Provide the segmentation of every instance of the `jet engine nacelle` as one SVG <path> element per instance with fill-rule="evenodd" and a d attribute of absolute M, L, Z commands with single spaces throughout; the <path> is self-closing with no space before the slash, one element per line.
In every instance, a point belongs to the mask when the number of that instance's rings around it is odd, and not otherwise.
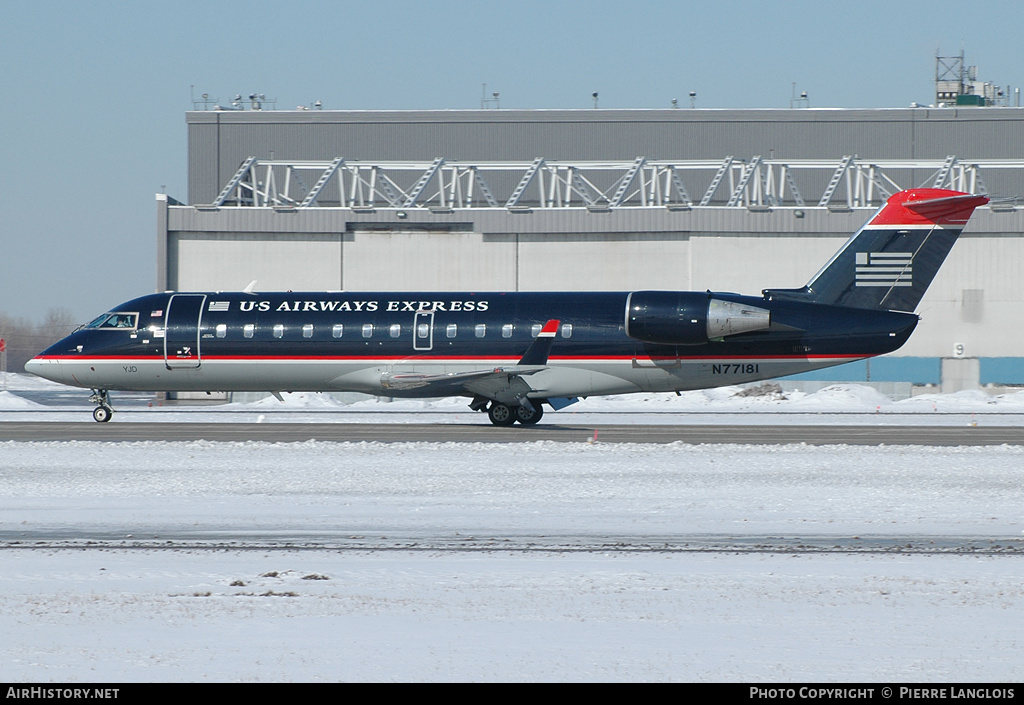
<path fill-rule="evenodd" d="M 625 331 L 632 338 L 648 343 L 674 345 L 697 345 L 728 336 L 765 329 L 770 326 L 770 311 L 759 307 L 714 298 L 712 293 L 653 291 L 639 291 L 630 293 L 627 305 Z"/>

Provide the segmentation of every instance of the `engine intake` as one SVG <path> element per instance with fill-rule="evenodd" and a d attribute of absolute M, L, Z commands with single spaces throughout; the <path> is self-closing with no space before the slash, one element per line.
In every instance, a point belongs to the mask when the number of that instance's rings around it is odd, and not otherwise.
<path fill-rule="evenodd" d="M 765 329 L 770 326 L 770 311 L 759 307 L 714 298 L 712 293 L 652 291 L 639 291 L 630 293 L 627 303 L 625 329 L 628 336 L 646 343 L 676 345 L 697 345 L 728 336 Z"/>

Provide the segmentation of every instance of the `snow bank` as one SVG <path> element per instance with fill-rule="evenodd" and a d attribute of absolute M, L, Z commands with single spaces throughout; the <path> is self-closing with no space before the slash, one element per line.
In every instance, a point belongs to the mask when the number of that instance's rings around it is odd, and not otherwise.
<path fill-rule="evenodd" d="M 0 391 L 0 410 L 43 410 L 47 408 L 42 405 L 23 398 L 9 391 Z"/>

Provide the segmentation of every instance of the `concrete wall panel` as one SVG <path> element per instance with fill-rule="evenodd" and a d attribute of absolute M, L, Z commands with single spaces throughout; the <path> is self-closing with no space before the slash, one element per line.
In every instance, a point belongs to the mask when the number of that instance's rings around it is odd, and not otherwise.
<path fill-rule="evenodd" d="M 559 233 L 542 235 L 519 235 L 519 266 L 518 289 L 523 291 L 538 290 L 570 290 L 575 291 L 653 289 L 685 289 L 689 277 L 690 247 L 688 237 L 682 233 L 650 233 L 576 234 Z"/>
<path fill-rule="evenodd" d="M 250 233 L 173 233 L 169 236 L 168 287 L 180 291 L 241 290 L 253 280 L 257 281 L 256 290 L 336 290 L 341 288 L 341 244 L 339 236 L 306 234 L 285 236 Z"/>
<path fill-rule="evenodd" d="M 471 232 L 391 232 L 357 231 L 346 235 L 343 254 L 344 269 L 342 280 L 346 290 L 357 291 L 380 290 L 431 291 L 474 290 L 514 290 L 516 285 L 516 257 L 514 236 L 497 235 L 485 236 Z"/>
<path fill-rule="evenodd" d="M 708 289 L 758 296 L 764 288 L 795 288 L 805 285 L 846 241 L 847 237 L 803 235 L 795 236 L 701 234 L 691 237 L 692 247 L 691 272 L 689 289 L 699 291 Z"/>

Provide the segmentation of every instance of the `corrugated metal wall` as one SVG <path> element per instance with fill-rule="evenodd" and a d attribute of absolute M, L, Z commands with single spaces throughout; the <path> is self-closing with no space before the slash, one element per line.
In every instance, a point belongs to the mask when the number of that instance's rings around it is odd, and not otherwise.
<path fill-rule="evenodd" d="M 228 111 L 187 113 L 189 141 L 189 203 L 210 203 L 246 157 L 293 159 L 428 160 L 440 156 L 456 160 L 530 160 L 537 156 L 567 160 L 631 160 L 639 155 L 655 159 L 720 159 L 726 156 L 837 160 L 850 153 L 866 159 L 920 158 L 937 160 L 953 153 L 963 159 L 1024 158 L 1024 108 L 910 108 L 867 110 L 806 109 L 800 110 L 634 110 L 521 111 L 513 110 L 433 111 Z M 1019 172 L 992 175 L 986 180 L 991 192 L 1009 195 L 1024 195 Z"/>

